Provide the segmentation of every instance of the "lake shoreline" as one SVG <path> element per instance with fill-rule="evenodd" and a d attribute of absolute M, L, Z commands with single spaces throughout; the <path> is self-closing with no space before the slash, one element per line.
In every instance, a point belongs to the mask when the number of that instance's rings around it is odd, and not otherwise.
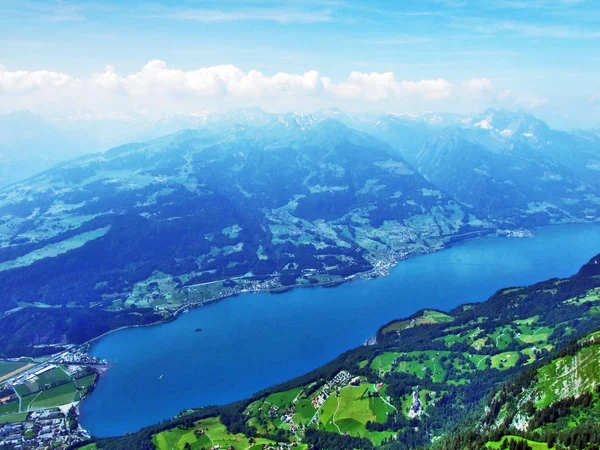
<path fill-rule="evenodd" d="M 452 239 L 461 235 L 453 235 L 447 236 L 449 242 L 443 243 L 437 248 L 433 248 L 428 251 L 416 252 L 397 260 L 394 264 L 390 266 L 386 273 L 382 275 L 369 275 L 374 269 L 349 275 L 341 279 L 325 283 L 311 284 L 299 284 L 259 291 L 247 291 L 190 304 L 184 305 L 173 312 L 171 317 L 155 322 L 147 324 L 129 325 L 110 330 L 79 345 L 89 345 L 102 338 L 116 332 L 129 329 L 155 327 L 175 321 L 185 311 L 199 308 L 211 305 L 218 302 L 250 294 L 262 294 L 264 293 L 273 295 L 284 294 L 291 291 L 306 288 L 323 288 L 328 289 L 337 287 L 354 281 L 373 280 L 389 276 L 390 272 L 402 262 L 406 261 L 413 258 L 443 251 L 464 243 L 492 236 L 494 234 L 498 237 L 506 239 L 530 239 L 535 236 L 535 231 L 548 228 L 553 228 L 578 224 L 600 224 L 600 221 L 577 221 L 554 224 L 544 225 L 532 228 L 534 232 L 534 236 L 521 238 L 508 236 L 504 236 L 497 234 L 499 229 L 488 229 L 467 233 L 477 235 L 453 241 Z"/>
<path fill-rule="evenodd" d="M 201 308 L 222 301 L 238 297 L 243 295 L 256 294 L 266 294 L 275 295 L 284 294 L 294 290 L 309 288 L 318 288 L 331 289 L 355 281 L 362 281 L 373 280 L 389 276 L 389 271 L 392 270 L 402 262 L 412 258 L 426 255 L 449 249 L 454 246 L 467 242 L 487 237 L 496 233 L 497 229 L 487 229 L 477 232 L 472 233 L 479 233 L 475 236 L 450 242 L 443 243 L 437 248 L 433 248 L 428 251 L 424 251 L 412 253 L 398 260 L 386 270 L 387 273 L 380 275 L 371 274 L 374 269 L 349 275 L 341 279 L 324 283 L 310 284 L 299 284 L 258 291 L 248 291 L 227 295 L 212 299 L 184 305 L 175 310 L 169 318 L 146 324 L 126 325 L 106 332 L 98 336 L 92 338 L 78 345 L 90 345 L 100 339 L 116 332 L 128 329 L 145 328 L 153 327 L 163 325 L 177 320 L 184 311 Z M 564 224 L 548 225 L 551 227 L 565 225 L 569 225 L 569 223 Z M 451 239 L 459 235 L 451 235 L 446 238 Z M 512 237 L 498 236 L 509 239 L 517 239 Z"/>
<path fill-rule="evenodd" d="M 335 288 L 354 281 L 361 281 L 374 280 L 391 275 L 389 271 L 395 268 L 402 262 L 416 257 L 428 255 L 449 249 L 457 245 L 496 235 L 497 237 L 505 239 L 531 239 L 535 237 L 535 231 L 550 228 L 580 224 L 585 225 L 600 224 L 600 220 L 595 221 L 576 221 L 546 225 L 532 228 L 534 236 L 520 237 L 504 236 L 497 233 L 499 229 L 489 229 L 473 232 L 479 234 L 478 235 L 464 239 L 443 243 L 437 248 L 426 251 L 412 253 L 396 261 L 384 275 L 369 275 L 373 269 L 363 272 L 357 272 L 342 279 L 325 283 L 311 284 L 299 284 L 260 291 L 251 291 L 228 295 L 182 306 L 173 312 L 171 317 L 155 322 L 139 325 L 126 325 L 106 332 L 98 336 L 92 338 L 78 345 L 91 345 L 100 339 L 116 332 L 129 329 L 153 327 L 166 324 L 177 320 L 182 313 L 186 310 L 198 309 L 225 300 L 249 294 L 269 294 L 273 295 L 284 294 L 293 290 L 309 288 L 321 288 L 328 289 Z M 452 238 L 461 235 L 451 235 L 447 237 L 452 241 Z"/>

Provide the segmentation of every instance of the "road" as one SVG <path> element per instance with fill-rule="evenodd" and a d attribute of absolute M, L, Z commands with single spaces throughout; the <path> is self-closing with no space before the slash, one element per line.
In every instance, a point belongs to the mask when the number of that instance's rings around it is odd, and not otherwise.
<path fill-rule="evenodd" d="M 22 409 L 22 399 L 20 395 L 19 395 L 17 391 L 13 386 L 13 390 L 17 396 L 19 400 L 19 407 L 18 412 L 20 413 Z"/>

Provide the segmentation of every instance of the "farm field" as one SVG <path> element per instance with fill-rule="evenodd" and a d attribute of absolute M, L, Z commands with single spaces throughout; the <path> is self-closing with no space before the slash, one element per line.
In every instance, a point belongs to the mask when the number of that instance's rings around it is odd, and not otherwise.
<path fill-rule="evenodd" d="M 426 378 L 435 383 L 446 382 L 452 385 L 463 385 L 473 373 L 493 369 L 504 371 L 536 361 L 542 351 L 549 352 L 554 347 L 548 342 L 554 330 L 551 326 L 538 324 L 539 316 L 536 315 L 491 329 L 482 327 L 487 318 L 480 317 L 470 323 L 461 325 L 451 325 L 443 330 L 441 336 L 435 338 L 434 342 L 442 344 L 447 350 L 430 350 L 422 352 L 407 352 L 387 351 L 376 356 L 368 363 L 373 373 L 380 377 L 384 377 L 389 373 L 403 373 L 413 375 L 421 379 Z M 415 319 L 398 321 L 384 327 L 381 332 L 385 334 L 413 327 L 435 323 L 440 324 L 452 322 L 443 315 L 437 316 L 428 311 Z M 519 289 L 505 291 L 503 295 L 517 293 Z M 425 320 L 424 317 L 435 318 L 435 320 Z"/>
<path fill-rule="evenodd" d="M 453 317 L 440 311 L 432 310 L 423 310 L 421 314 L 418 316 L 409 320 L 401 320 L 392 322 L 384 327 L 382 330 L 382 334 L 388 334 L 394 332 L 398 332 L 408 328 L 411 328 L 418 325 L 450 322 L 454 321 Z"/>
<path fill-rule="evenodd" d="M 447 370 L 441 360 L 444 357 L 448 357 L 451 352 L 443 351 L 439 352 L 435 351 L 427 351 L 425 352 L 410 352 L 404 355 L 397 365 L 396 371 L 415 375 L 420 378 L 429 376 L 433 382 L 441 382 L 445 377 Z"/>
<path fill-rule="evenodd" d="M 10 362 L 0 361 L 0 383 L 34 366 L 34 364 L 30 363 Z"/>
<path fill-rule="evenodd" d="M 25 421 L 27 417 L 27 413 L 14 413 L 16 414 L 0 415 L 0 424 L 15 422 L 20 422 Z"/>
<path fill-rule="evenodd" d="M 377 397 L 369 397 L 365 394 L 370 390 L 368 386 L 351 386 L 340 389 L 339 393 L 339 397 L 335 394 L 329 397 L 323 407 L 323 412 L 319 416 L 319 421 L 324 425 L 325 429 L 346 432 L 352 435 L 359 435 L 363 436 L 367 432 L 364 428 L 367 422 L 385 421 L 386 417 L 386 413 L 394 411 L 391 407 L 385 404 L 381 398 Z"/>
<path fill-rule="evenodd" d="M 242 434 L 235 435 L 228 432 L 226 427 L 221 422 L 219 417 L 215 417 L 196 421 L 194 429 L 175 429 L 162 432 L 153 436 L 153 442 L 158 450 L 183 450 L 187 442 L 193 450 L 204 448 L 210 448 L 218 445 L 222 448 L 226 448 L 230 445 L 241 449 L 261 449 L 264 444 L 274 444 L 274 441 L 260 438 L 253 439 L 249 439 Z M 297 448 L 306 448 L 304 445 Z"/>
<path fill-rule="evenodd" d="M 401 355 L 397 352 L 386 352 L 380 355 L 379 355 L 373 359 L 370 365 L 371 369 L 382 375 L 392 370 L 392 365 L 396 359 Z"/>
<path fill-rule="evenodd" d="M 14 402 L 7 403 L 2 405 L 0 405 L 0 417 L 3 415 L 9 414 L 18 413 L 18 402 L 14 401 Z"/>
<path fill-rule="evenodd" d="M 34 379 L 21 384 L 15 388 L 20 396 L 24 397 L 56 384 L 62 383 L 71 379 L 71 377 L 67 375 L 63 369 L 59 367 L 56 367 L 46 372 L 41 374 Z"/>
<path fill-rule="evenodd" d="M 25 363 L 8 361 L 0 361 L 0 382 L 7 375 L 20 370 L 27 366 L 29 364 Z"/>
<path fill-rule="evenodd" d="M 363 385 L 359 386 L 348 386 L 339 390 L 339 397 L 335 394 L 331 395 L 322 407 L 319 417 L 319 421 L 322 430 L 338 433 L 346 433 L 351 436 L 367 438 L 378 445 L 384 439 L 389 437 L 393 433 L 385 432 L 375 432 L 367 430 L 366 426 L 367 422 L 385 422 L 388 413 L 392 413 L 394 409 L 383 401 L 381 397 L 369 397 L 368 392 L 372 394 L 374 390 L 372 386 Z"/>
<path fill-rule="evenodd" d="M 300 387 L 286 391 L 269 395 L 265 400 L 265 402 L 276 406 L 281 407 L 292 404 L 293 400 L 298 396 L 303 389 Z"/>
<path fill-rule="evenodd" d="M 502 370 L 506 370 L 515 366 L 517 363 L 519 356 L 519 352 L 512 352 L 508 351 L 510 352 L 505 352 L 497 354 L 491 357 L 491 367 L 495 369 Z"/>
<path fill-rule="evenodd" d="M 315 409 L 311 403 L 310 399 L 304 398 L 297 402 L 296 407 L 296 413 L 294 416 L 294 423 L 302 424 L 306 425 L 309 421 L 315 414 Z"/>
<path fill-rule="evenodd" d="M 90 375 L 77 379 L 73 380 L 81 392 L 83 392 L 83 390 L 88 388 L 93 385 L 96 379 L 96 375 L 94 374 L 95 375 Z"/>
<path fill-rule="evenodd" d="M 76 401 L 77 389 L 76 385 L 72 382 L 70 382 L 57 387 L 43 391 L 35 395 L 28 405 L 28 409 L 32 410 L 37 409 L 46 408 L 68 404 Z"/>
<path fill-rule="evenodd" d="M 72 377 L 65 372 L 66 367 L 57 366 L 22 384 L 15 386 L 14 390 L 21 396 L 21 405 L 19 411 L 19 401 L 16 399 L 0 406 L 0 421 L 5 422 L 24 420 L 28 412 L 36 410 L 57 407 L 80 401 L 95 382 L 97 375 L 89 370 L 76 372 Z"/>

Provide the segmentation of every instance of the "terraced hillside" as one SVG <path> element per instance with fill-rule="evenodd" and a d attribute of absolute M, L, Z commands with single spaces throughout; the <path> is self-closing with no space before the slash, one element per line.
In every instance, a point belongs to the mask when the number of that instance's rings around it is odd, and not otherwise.
<path fill-rule="evenodd" d="M 389 322 L 378 331 L 376 344 L 361 347 L 346 353 L 327 365 L 302 377 L 264 391 L 245 401 L 223 407 L 186 411 L 181 416 L 159 426 L 146 428 L 125 438 L 99 440 L 94 444 L 100 449 L 118 448 L 126 443 L 134 448 L 203 448 L 198 436 L 205 430 L 207 417 L 241 439 L 268 439 L 272 448 L 307 444 L 326 449 L 357 448 L 368 449 L 376 447 L 395 449 L 430 447 L 449 448 L 499 448 L 526 440 L 533 446 L 550 439 L 566 441 L 569 428 L 600 437 L 600 427 L 591 423 L 600 389 L 600 272 L 600 259 L 598 255 L 571 278 L 550 280 L 530 286 L 502 289 L 484 303 L 463 305 L 447 313 L 427 309 L 408 318 Z"/>

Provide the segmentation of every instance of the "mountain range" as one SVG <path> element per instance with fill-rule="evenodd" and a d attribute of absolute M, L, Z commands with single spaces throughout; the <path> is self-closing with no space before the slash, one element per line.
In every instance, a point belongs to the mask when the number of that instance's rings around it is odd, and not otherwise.
<path fill-rule="evenodd" d="M 600 178 L 600 141 L 597 136 L 551 130 L 545 123 L 529 115 L 490 110 L 481 114 L 455 120 L 451 125 L 439 126 L 440 121 L 426 122 L 404 117 L 388 116 L 371 126 L 369 132 L 385 140 L 398 150 L 405 159 L 429 180 L 460 201 L 471 206 L 486 216 L 513 226 L 532 226 L 568 220 L 594 219 L 598 214 Z"/>
<path fill-rule="evenodd" d="M 20 324 L 18 345 L 10 352 L 26 351 L 90 338 L 87 333 L 66 332 L 60 323 L 69 320 L 74 308 L 98 308 L 118 317 L 107 319 L 107 323 L 128 323 L 122 311 L 133 307 L 150 320 L 168 319 L 185 307 L 248 291 L 276 291 L 295 286 L 336 284 L 356 276 L 379 276 L 398 261 L 414 254 L 433 251 L 458 240 L 502 230 L 579 221 L 596 221 L 600 214 L 600 183 L 595 176 L 600 169 L 600 138 L 593 133 L 555 131 L 530 115 L 491 110 L 469 117 L 436 115 L 353 116 L 338 110 L 323 110 L 313 114 L 271 114 L 254 109 L 226 113 L 205 113 L 189 118 L 168 118 L 154 132 L 187 124 L 194 127 L 146 142 L 128 143 L 102 153 L 81 156 L 0 190 L 0 314 Z M 63 307 L 51 330 L 38 333 L 33 318 L 37 307 Z M 109 118 L 124 123 L 148 124 L 142 120 Z M 81 124 L 86 116 L 72 119 Z"/>
<path fill-rule="evenodd" d="M 486 230 L 487 224 L 414 171 L 395 150 L 379 140 L 331 120 L 314 120 L 313 116 L 286 115 L 259 127 L 237 125 L 223 130 L 187 130 L 146 143 L 125 145 L 100 154 L 85 156 L 0 191 L 0 312 L 15 314 L 30 314 L 23 307 L 38 305 L 103 308 L 116 312 L 128 307 L 176 309 L 192 301 L 203 301 L 248 290 L 280 289 L 303 284 L 315 285 L 339 282 L 354 274 L 368 272 L 378 275 L 398 259 L 439 248 L 456 234 Z"/>

